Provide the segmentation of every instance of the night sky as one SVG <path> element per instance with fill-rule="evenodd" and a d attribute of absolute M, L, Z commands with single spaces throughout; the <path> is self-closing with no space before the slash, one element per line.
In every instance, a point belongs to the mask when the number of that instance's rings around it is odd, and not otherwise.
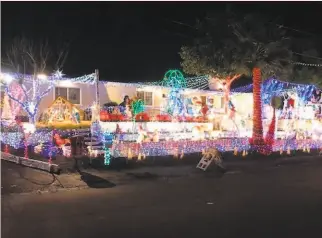
<path fill-rule="evenodd" d="M 224 11 L 227 3 L 221 2 L 93 2 L 1 2 L 2 28 L 1 37 L 2 53 L 9 46 L 15 36 L 24 35 L 35 40 L 46 37 L 52 45 L 58 42 L 70 42 L 68 57 L 62 71 L 69 76 L 78 76 L 94 72 L 98 67 L 102 79 L 121 82 L 154 81 L 161 80 L 166 70 L 173 68 L 180 68 L 180 58 L 178 53 L 182 45 L 190 42 L 193 30 L 186 26 L 174 22 L 179 22 L 193 25 L 197 18 L 202 18 L 209 10 L 213 13 Z M 312 37 L 322 37 L 322 2 L 316 2 L 307 3 L 295 2 L 291 3 L 287 2 L 281 3 L 274 2 L 260 3 L 244 2 L 242 3 L 232 3 L 233 9 L 237 9 L 243 12 L 258 12 L 268 13 L 279 18 L 281 23 L 289 27 L 313 33 Z"/>

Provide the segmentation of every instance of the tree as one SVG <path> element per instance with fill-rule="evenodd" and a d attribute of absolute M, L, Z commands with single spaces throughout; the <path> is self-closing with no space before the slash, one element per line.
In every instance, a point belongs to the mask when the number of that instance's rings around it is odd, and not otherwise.
<path fill-rule="evenodd" d="M 264 145 L 262 119 L 261 90 L 261 85 L 262 77 L 267 78 L 272 76 L 277 77 L 290 74 L 290 63 L 292 55 L 288 47 L 289 43 L 282 28 L 278 28 L 274 22 L 262 16 L 256 15 L 248 15 L 244 17 L 232 14 L 224 20 L 221 18 L 206 20 L 208 24 L 204 24 L 205 31 L 204 36 L 194 42 L 193 46 L 189 47 L 190 57 L 186 57 L 187 50 L 183 47 L 181 54 L 183 61 L 182 65 L 185 71 L 191 72 L 195 69 L 207 71 L 211 69 L 213 74 L 233 76 L 234 75 L 238 76 L 242 74 L 253 76 L 253 95 L 254 99 L 253 108 L 253 134 L 251 142 L 254 146 L 254 149 L 260 151 Z M 201 61 L 200 65 L 192 67 L 193 63 L 190 59 L 196 56 Z"/>
<path fill-rule="evenodd" d="M 53 80 L 46 80 L 49 78 L 44 74 L 47 72 L 52 72 L 54 68 L 57 71 L 62 68 L 67 56 L 67 52 L 66 47 L 54 54 L 50 51 L 48 41 L 41 41 L 38 43 L 34 43 L 26 38 L 23 37 L 14 39 L 12 46 L 6 51 L 6 56 L 2 64 L 3 66 L 16 73 L 17 74 L 11 75 L 7 74 L 2 81 L 5 87 L 5 90 L 8 96 L 11 100 L 19 105 L 25 110 L 28 115 L 30 122 L 34 124 L 36 122 L 37 110 L 41 100 L 53 87 Z M 17 85 L 20 90 L 11 90 L 10 86 L 12 82 L 19 80 Z M 62 77 L 59 73 L 53 76 L 55 77 Z M 23 92 L 23 97 L 16 92 Z M 30 77 L 25 75 L 30 73 Z M 50 65 L 54 67 L 49 67 Z"/>
<path fill-rule="evenodd" d="M 195 38 L 192 46 L 184 46 L 181 48 L 180 55 L 182 60 L 181 65 L 185 73 L 192 75 L 209 75 L 210 80 L 216 81 L 221 85 L 224 92 L 225 109 L 225 113 L 227 113 L 231 86 L 235 80 L 239 79 L 243 73 L 243 69 L 236 64 L 234 52 L 238 46 L 233 34 L 229 26 L 231 24 L 234 15 L 229 10 L 226 13 L 214 19 L 207 17 L 202 21 L 197 21 L 196 28 L 198 32 L 198 36 Z"/>
<path fill-rule="evenodd" d="M 241 23 L 236 23 L 232 24 L 232 29 L 237 38 L 240 45 L 236 59 L 243 64 L 243 68 L 248 69 L 249 73 L 252 69 L 253 85 L 253 134 L 251 142 L 255 150 L 262 152 L 264 144 L 262 120 L 261 84 L 262 76 L 266 78 L 274 76 L 275 77 L 282 77 L 291 73 L 291 66 L 290 62 L 292 58 L 292 54 L 289 48 L 289 39 L 285 37 L 285 33 L 282 28 L 277 28 L 274 22 L 259 16 L 251 15 L 247 15 Z"/>

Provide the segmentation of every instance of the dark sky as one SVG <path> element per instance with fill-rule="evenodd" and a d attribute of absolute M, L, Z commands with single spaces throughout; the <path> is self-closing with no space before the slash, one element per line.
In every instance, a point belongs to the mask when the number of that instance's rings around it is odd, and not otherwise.
<path fill-rule="evenodd" d="M 88 2 L 1 2 L 2 18 L 2 52 L 10 45 L 14 37 L 23 34 L 35 40 L 42 38 L 48 38 L 51 43 L 60 42 L 70 42 L 69 55 L 63 69 L 66 74 L 72 76 L 77 76 L 93 72 L 97 67 L 100 71 L 101 79 L 124 82 L 131 81 L 154 81 L 161 80 L 166 70 L 173 68 L 180 68 L 180 58 L 178 53 L 182 44 L 189 42 L 192 29 L 172 22 L 177 21 L 192 24 L 199 18 L 205 15 L 207 11 L 220 12 L 224 10 L 226 3 L 217 2 Z M 281 22 L 288 26 L 314 33 L 314 35 L 321 36 L 322 30 L 322 2 L 309 3 L 291 2 L 278 3 L 274 2 L 261 3 L 243 2 L 236 4 L 232 3 L 234 8 L 246 12 L 258 11 L 280 16 Z"/>

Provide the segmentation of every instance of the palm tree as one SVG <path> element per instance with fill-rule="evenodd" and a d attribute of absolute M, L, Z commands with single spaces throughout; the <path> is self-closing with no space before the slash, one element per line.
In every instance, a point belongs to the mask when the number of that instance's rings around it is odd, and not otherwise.
<path fill-rule="evenodd" d="M 284 36 L 284 32 L 272 22 L 266 21 L 261 17 L 257 17 L 253 15 L 250 15 L 245 17 L 242 21 L 231 24 L 231 28 L 238 40 L 239 46 L 237 49 L 236 57 L 236 61 L 239 62 L 239 65 L 246 74 L 251 74 L 253 79 L 253 133 L 250 141 L 255 151 L 262 152 L 264 145 L 262 119 L 261 87 L 262 79 L 274 76 L 276 77 L 290 73 L 289 67 L 292 53 L 288 48 L 288 39 Z"/>

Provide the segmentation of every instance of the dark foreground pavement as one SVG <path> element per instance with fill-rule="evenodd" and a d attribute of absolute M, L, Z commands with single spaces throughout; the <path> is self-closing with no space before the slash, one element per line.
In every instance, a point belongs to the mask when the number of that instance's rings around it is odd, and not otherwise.
<path fill-rule="evenodd" d="M 160 238 L 195 237 L 254 237 L 258 238 L 295 237 L 322 237 L 322 163 L 296 163 L 265 169 L 249 169 L 232 172 L 221 176 L 213 174 L 198 174 L 191 176 L 153 180 L 139 180 L 133 183 L 102 189 L 89 189 L 77 191 L 37 195 L 36 194 L 26 195 L 11 194 L 2 196 L 2 238 L 44 237 L 49 238 L 53 237 L 57 238 L 120 237 Z"/>

